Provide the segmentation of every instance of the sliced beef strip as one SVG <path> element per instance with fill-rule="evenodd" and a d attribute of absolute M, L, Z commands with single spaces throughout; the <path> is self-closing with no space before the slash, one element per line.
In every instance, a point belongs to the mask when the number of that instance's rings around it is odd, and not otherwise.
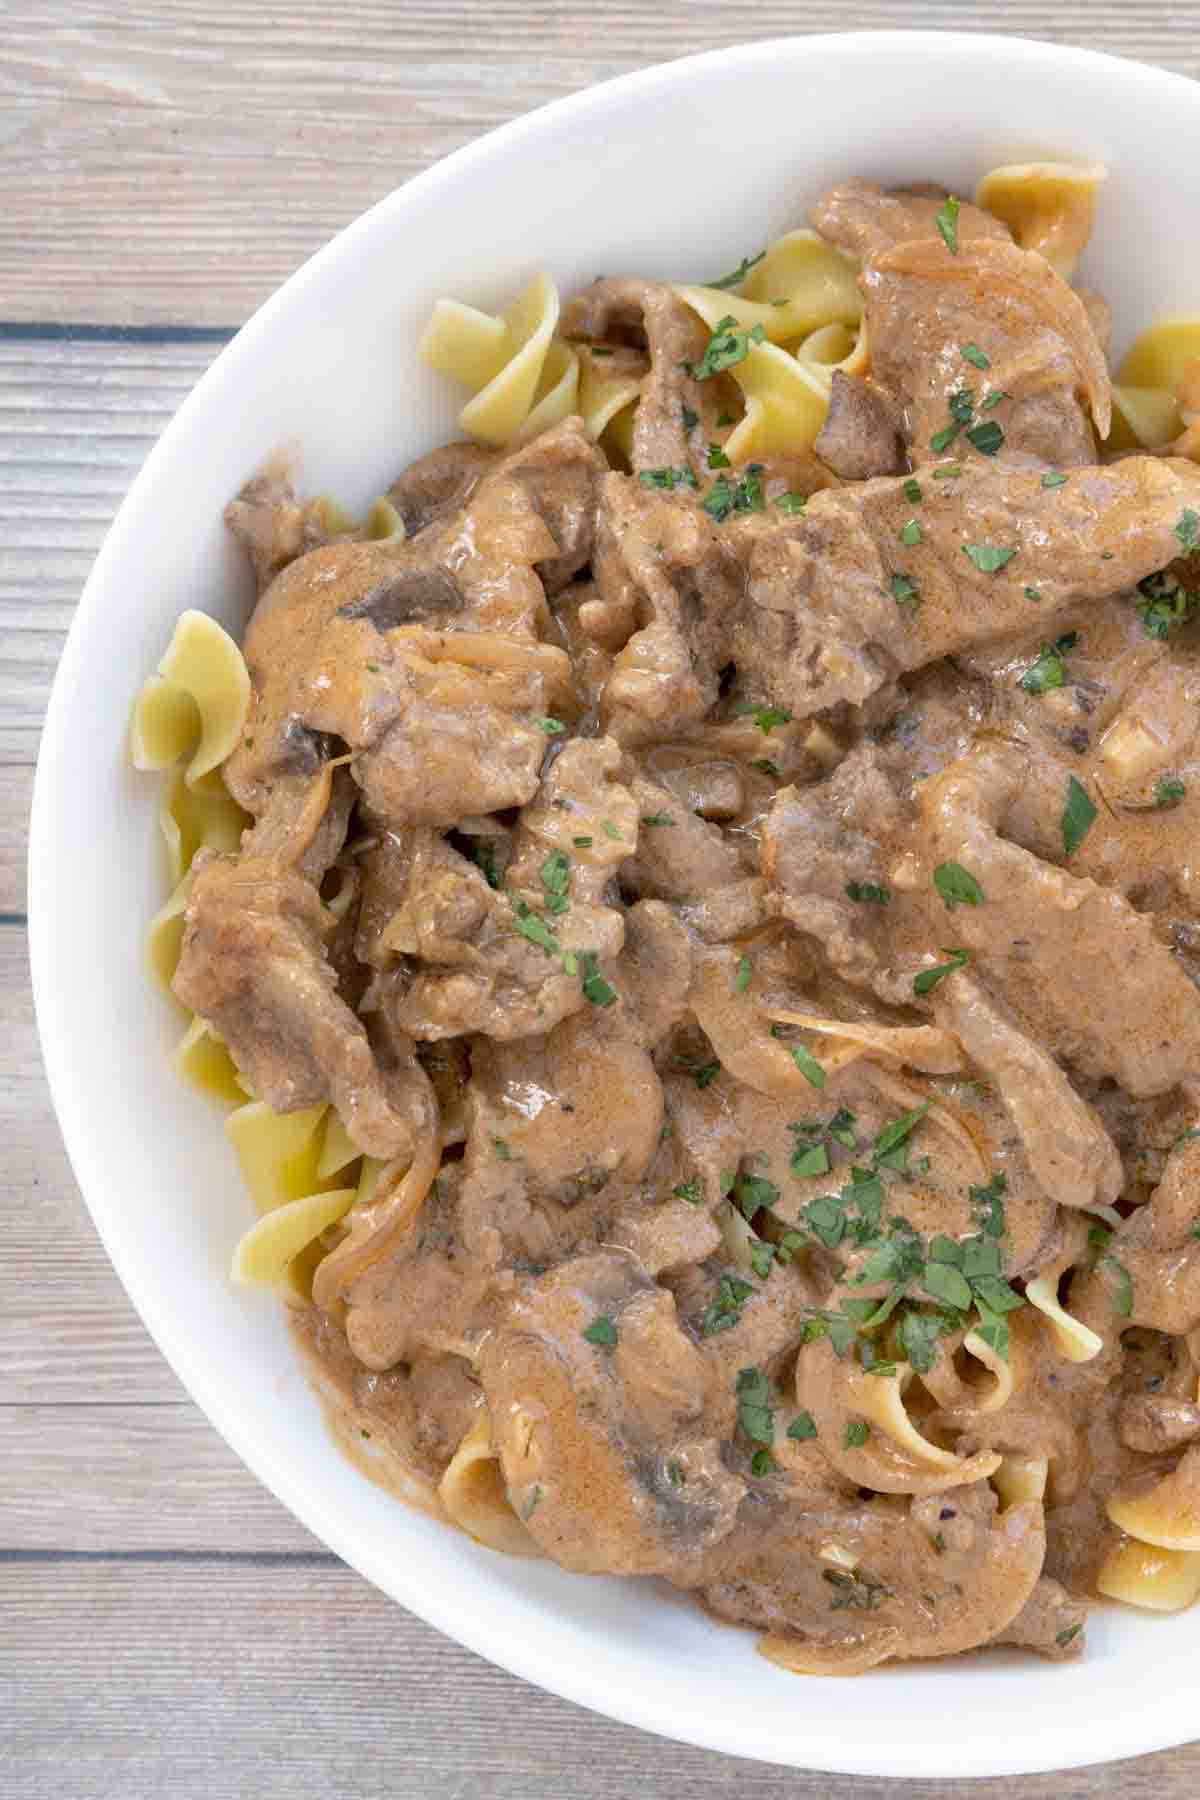
<path fill-rule="evenodd" d="M 1152 920 L 1134 909 L 1118 892 L 1054 865 L 1008 837 L 1032 777 L 1029 754 L 1017 747 L 984 745 L 918 788 L 922 847 L 930 867 L 950 860 L 970 870 L 983 890 L 984 904 L 957 908 L 954 921 L 955 940 L 976 952 L 981 979 L 1004 999 L 1026 1034 L 1050 1053 L 1094 1077 L 1111 1076 L 1136 1097 L 1166 1092 L 1200 1066 L 1200 996 L 1171 951 L 1159 940 Z M 1058 789 L 1065 804 L 1066 779 Z"/>
<path fill-rule="evenodd" d="M 944 188 L 886 190 L 871 181 L 852 179 L 832 187 L 810 210 L 810 223 L 828 241 L 859 258 L 871 257 L 907 240 L 932 238 L 937 232 L 936 216 L 948 197 Z M 1011 242 L 1010 230 L 993 216 L 972 205 L 961 203 L 957 217 L 957 234 L 960 245 L 982 237 Z"/>
<path fill-rule="evenodd" d="M 832 378 L 829 411 L 814 446 L 817 455 L 840 479 L 854 481 L 902 473 L 908 465 L 894 407 L 888 397 L 872 383 L 835 369 Z"/>
<path fill-rule="evenodd" d="M 996 451 L 970 434 L 981 426 L 999 444 L 1004 458 L 1072 468 L 1096 461 L 1091 419 L 1103 437 L 1110 421 L 1110 384 L 1104 356 L 1082 301 L 1040 255 L 998 240 L 962 241 L 954 254 L 937 238 L 904 242 L 870 257 L 861 276 L 874 381 L 891 395 L 903 414 L 914 464 L 927 464 L 949 455 L 971 462 Z M 969 421 L 951 412 L 951 397 L 966 395 L 975 408 Z M 965 345 L 988 360 L 983 372 L 962 355 Z M 984 405 L 992 395 L 1002 396 L 993 408 Z"/>
<path fill-rule="evenodd" d="M 338 994 L 324 947 L 332 922 L 311 882 L 266 858 L 200 860 L 198 856 L 174 990 L 181 1001 L 213 1025 L 256 1095 L 280 1113 L 332 1100 L 357 1147 L 375 1157 L 390 1158 L 412 1151 L 415 1124 L 406 1082 L 376 1061 L 364 1026 Z"/>
<path fill-rule="evenodd" d="M 699 722 L 717 698 L 717 673 L 727 658 L 730 620 L 742 597 L 743 573 L 714 523 L 694 500 L 645 487 L 636 481 L 613 473 L 603 484 L 601 524 L 594 573 L 598 589 L 612 607 L 629 611 L 639 627 L 620 651 L 600 697 L 606 728 L 624 744 L 640 744 L 675 733 L 689 721 Z"/>
<path fill-rule="evenodd" d="M 696 382 L 688 368 L 702 359 L 708 339 L 707 329 L 669 285 L 633 278 L 601 279 L 569 301 L 563 310 L 561 328 L 566 339 L 612 339 L 647 348 L 651 368 L 634 418 L 632 465 L 636 472 L 660 469 L 690 469 L 700 481 L 706 478 L 708 445 L 718 436 L 716 417 L 720 409 L 717 382 Z"/>
<path fill-rule="evenodd" d="M 1056 614 L 1071 606 L 1125 592 L 1172 560 L 1182 513 L 1200 503 L 1200 469 L 1183 461 L 1137 456 L 1111 466 L 1077 470 L 1063 486 L 1045 488 L 1037 471 L 977 466 L 966 476 L 939 482 L 923 479 L 923 504 L 915 510 L 899 480 L 879 480 L 813 497 L 804 516 L 781 522 L 759 518 L 726 528 L 731 549 L 748 557 L 747 604 L 733 617 L 731 649 L 740 671 L 800 718 L 845 702 L 860 705 L 897 673 L 1028 629 L 1035 619 L 1048 630 Z M 1015 552 L 997 571 L 980 570 L 966 551 L 970 546 Z M 923 533 L 918 544 L 904 545 L 900 532 L 916 510 Z"/>
<path fill-rule="evenodd" d="M 356 752 L 370 751 L 412 703 L 414 660 L 426 642 L 413 627 L 503 633 L 532 648 L 550 623 L 541 569 L 563 580 L 592 554 L 596 494 L 605 463 L 577 420 L 569 420 L 500 460 L 476 485 L 462 509 L 423 530 L 413 542 L 343 543 L 316 551 L 285 567 L 258 604 L 245 635 L 244 649 L 252 683 L 252 702 L 244 740 L 225 768 L 231 791 L 254 814 L 261 810 L 274 780 L 294 764 L 297 743 L 316 733 L 336 738 Z M 562 655 L 543 647 L 536 668 Z M 437 646 L 439 655 L 452 658 L 452 644 Z"/>
<path fill-rule="evenodd" d="M 731 1531 L 746 1484 L 723 1467 L 717 1435 L 729 1422 L 730 1402 L 715 1394 L 712 1371 L 701 1351 L 677 1324 L 672 1297 L 648 1278 L 629 1254 L 607 1251 L 578 1258 L 525 1285 L 513 1304 L 509 1322 L 484 1342 L 479 1368 L 510 1496 L 543 1548 L 565 1567 L 589 1572 L 658 1573 L 686 1583 L 699 1573 L 705 1553 Z M 614 1342 L 594 1344 L 583 1335 L 601 1318 L 608 1320 Z"/>
<path fill-rule="evenodd" d="M 497 463 L 499 452 L 471 441 L 462 441 L 439 447 L 406 468 L 387 489 L 387 497 L 402 518 L 407 538 L 411 539 L 449 513 L 457 511 L 468 501 L 477 484 Z"/>

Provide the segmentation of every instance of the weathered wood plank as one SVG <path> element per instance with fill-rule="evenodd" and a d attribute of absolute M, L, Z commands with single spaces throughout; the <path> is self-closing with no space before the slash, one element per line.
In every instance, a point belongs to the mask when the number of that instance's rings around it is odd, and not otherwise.
<path fill-rule="evenodd" d="M 150 448 L 220 347 L 219 343 L 154 344 L 24 340 L 0 338 L 0 485 L 5 493 L 5 527 L 0 548 L 0 765 L 31 764 L 63 638 L 94 557 L 121 501 Z M 0 910 L 11 910 L 8 845 L 0 840 Z M 5 830 L 12 817 L 4 806 Z"/>
<path fill-rule="evenodd" d="M 181 1549 L 233 1553 L 315 1553 L 323 1548 L 244 1466 L 188 1401 L 151 1404 L 0 1406 L 0 1465 L 6 1472 L 0 1488 L 0 1547 L 7 1550 L 96 1552 L 107 1550 L 164 1552 Z"/>
<path fill-rule="evenodd" d="M 287 1793 L 292 1800 L 384 1794 L 402 1800 L 618 1800 L 649 1793 L 657 1800 L 883 1800 L 899 1791 L 893 1783 L 797 1773 L 666 1743 L 591 1715 L 502 1674 L 398 1609 L 340 1564 L 294 1568 L 231 1564 L 167 1565 L 116 1561 L 5 1566 L 0 1681 L 8 1662 L 12 1698 L 5 1708 L 5 1794 L 19 1800 L 69 1793 L 72 1800 L 127 1800 L 131 1793 L 153 1793 L 155 1800 L 244 1800 L 247 1793 Z M 1012 1781 L 905 1783 L 914 1800 L 1035 1800 L 1186 1800 L 1200 1781 L 1200 1752 L 1193 1748 L 1093 1771 Z"/>
<path fill-rule="evenodd" d="M 238 323 L 329 236 L 401 181 L 499 122 L 610 75 L 698 50 L 787 34 L 891 26 L 1001 31 L 1087 45 L 1200 73 L 1200 46 L 1173 0 L 1069 0 L 1055 11 L 1028 0 L 881 0 L 855 5 L 816 0 L 799 11 L 789 0 L 763 0 L 752 10 L 728 0 L 698 8 L 682 0 L 652 6 L 560 0 L 492 0 L 484 20 L 473 0 L 426 0 L 420 5 L 374 0 L 332 9 L 322 0 L 177 0 L 151 5 L 105 0 L 82 11 L 65 0 L 14 0 L 0 25 L 0 91 L 6 100 L 0 170 L 7 203 L 0 217 L 0 317 Z"/>

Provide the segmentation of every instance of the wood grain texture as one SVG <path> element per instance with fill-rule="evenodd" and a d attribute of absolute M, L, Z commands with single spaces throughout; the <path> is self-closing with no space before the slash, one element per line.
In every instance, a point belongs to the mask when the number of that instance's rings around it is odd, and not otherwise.
<path fill-rule="evenodd" d="M 1022 0 L 889 0 L 847 5 L 838 0 L 759 0 L 759 4 L 569 0 L 492 0 L 484 12 L 473 0 L 364 0 L 338 7 L 321 0 L 174 0 L 168 5 L 112 0 L 81 9 L 71 0 L 9 0 L 0 27 L 0 91 L 6 100 L 0 168 L 7 203 L 0 216 L 0 317 L 237 323 L 328 237 L 410 175 L 502 121 L 603 78 L 699 50 L 781 35 L 892 26 L 1001 31 L 1091 46 L 1200 73 L 1200 42 L 1185 28 L 1190 10 L 1169 0 L 1068 0 L 1057 10 Z"/>
<path fill-rule="evenodd" d="M 1200 75 L 1192 10 L 1173 0 L 1070 0 L 1053 16 L 1026 0 L 815 0 L 808 6 L 627 0 L 359 0 L 43 0 L 12 0 L 0 10 L 0 175 L 0 807 L 0 1589 L 0 1792 L 17 1800 L 232 1800 L 262 1794 L 364 1800 L 627 1800 L 885 1800 L 896 1784 L 805 1775 L 670 1745 L 579 1711 L 490 1667 L 395 1606 L 328 1555 L 244 1469 L 183 1394 L 122 1292 L 76 1193 L 42 1076 L 28 986 L 24 928 L 24 839 L 34 755 L 50 680 L 78 593 L 116 507 L 153 442 L 220 345 L 202 329 L 235 325 L 331 234 L 409 175 L 499 122 L 598 79 L 695 50 L 793 32 L 903 25 L 1012 32 L 1082 43 Z M 1200 1789 L 1200 1745 L 1126 1765 L 1015 1782 L 904 1784 L 917 1800 L 1193 1800 Z"/>
<path fill-rule="evenodd" d="M 338 1564 L 286 1568 L 199 1560 L 190 1566 L 126 1561 L 10 1563 L 2 1572 L 8 1656 L 20 1645 L 19 1703 L 5 1720 L 5 1800 L 106 1800 L 116 1795 L 175 1800 L 251 1800 L 251 1796 L 287 1795 L 289 1800 L 377 1800 L 632 1800 L 881 1800 L 1094 1800 L 1100 1795 L 1143 1800 L 1195 1794 L 1195 1759 L 1178 1751 L 1115 1766 L 1103 1777 L 1088 1771 L 1010 1781 L 894 1783 L 802 1774 L 666 1743 L 519 1684 L 408 1616 Z"/>

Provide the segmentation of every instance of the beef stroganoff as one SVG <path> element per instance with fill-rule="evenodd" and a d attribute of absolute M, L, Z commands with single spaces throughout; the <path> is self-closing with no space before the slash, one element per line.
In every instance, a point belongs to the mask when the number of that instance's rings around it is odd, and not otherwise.
<path fill-rule="evenodd" d="M 134 763 L 168 773 L 162 817 L 173 890 L 150 930 L 153 969 L 192 1016 L 174 1059 L 228 1108 L 227 1128 L 259 1217 L 234 1251 L 234 1278 L 279 1290 L 340 1440 L 373 1476 L 499 1551 L 551 1557 L 570 1570 L 665 1577 L 789 1669 L 820 1675 L 1010 1643 L 1058 1660 L 1080 1655 L 1089 1598 L 1175 1611 L 1200 1594 L 1200 906 L 1194 887 L 1200 681 L 1200 319 L 1148 330 L 1111 378 L 1105 301 L 1073 281 L 1105 177 L 1095 166 L 1031 164 L 992 170 L 971 205 L 939 188 L 840 183 L 797 228 L 707 284 L 604 278 L 568 300 L 541 274 L 501 313 L 439 301 L 421 354 L 463 390 L 462 438 L 406 468 L 360 523 L 327 497 L 301 501 L 282 463 L 253 479 L 227 509 L 260 593 L 240 646 L 204 614 L 187 613 L 133 712 Z"/>

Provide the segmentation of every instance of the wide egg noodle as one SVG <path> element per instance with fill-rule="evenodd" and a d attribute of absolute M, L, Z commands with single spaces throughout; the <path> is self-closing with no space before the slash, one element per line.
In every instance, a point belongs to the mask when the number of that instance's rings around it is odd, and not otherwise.
<path fill-rule="evenodd" d="M 482 1404 L 469 1431 L 460 1442 L 439 1484 L 438 1493 L 448 1518 L 477 1542 L 509 1555 L 540 1556 L 540 1550 L 510 1505 L 498 1456 L 493 1447 L 490 1415 L 487 1406 Z"/>

